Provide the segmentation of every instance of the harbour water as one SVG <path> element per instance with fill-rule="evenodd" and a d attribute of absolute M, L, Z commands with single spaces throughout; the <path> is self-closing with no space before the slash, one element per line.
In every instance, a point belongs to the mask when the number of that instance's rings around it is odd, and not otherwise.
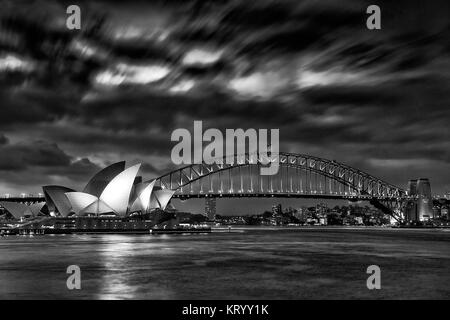
<path fill-rule="evenodd" d="M 273 228 L 250 228 L 207 234 L 175 235 L 67 235 L 11 236 L 0 238 L 0 299 L 228 299 L 450 299 L 450 232 L 445 230 L 370 228 L 338 228 L 312 227 L 295 229 Z M 381 290 L 367 290 L 366 281 L 369 276 L 366 272 L 368 265 L 378 265 L 381 269 Z M 69 265 L 78 265 L 81 269 L 81 290 L 68 290 L 66 284 L 68 276 L 66 270 Z"/>

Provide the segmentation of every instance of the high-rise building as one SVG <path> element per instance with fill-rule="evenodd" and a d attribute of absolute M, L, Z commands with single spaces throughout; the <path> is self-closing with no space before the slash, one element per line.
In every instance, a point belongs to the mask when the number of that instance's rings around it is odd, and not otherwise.
<path fill-rule="evenodd" d="M 437 205 L 435 206 L 433 206 L 432 209 L 432 213 L 434 218 L 439 218 L 441 215 L 441 207 Z"/>
<path fill-rule="evenodd" d="M 409 221 L 418 221 L 419 219 L 417 213 L 417 202 L 414 200 L 410 200 L 412 201 L 408 201 L 406 208 L 406 219 Z M 415 197 L 417 194 L 417 179 L 413 179 L 408 181 L 408 188 L 407 192 L 409 197 Z"/>
<path fill-rule="evenodd" d="M 417 221 L 419 220 L 417 212 L 417 205 L 416 201 L 408 201 L 406 208 L 406 217 L 407 221 Z"/>
<path fill-rule="evenodd" d="M 273 205 L 272 208 L 272 214 L 273 216 L 282 214 L 282 208 L 281 204 L 276 204 L 278 205 Z"/>
<path fill-rule="evenodd" d="M 213 220 L 215 219 L 216 211 L 216 198 L 212 197 L 210 198 L 205 198 L 205 213 L 209 220 Z"/>
<path fill-rule="evenodd" d="M 424 221 L 434 217 L 432 203 L 431 188 L 429 179 L 424 178 L 420 178 L 416 180 L 409 180 L 408 187 L 408 196 L 413 197 L 408 203 L 406 209 L 406 217 L 408 221 Z"/>
<path fill-rule="evenodd" d="M 409 180 L 408 185 L 408 195 L 411 196 L 415 196 L 417 191 L 417 180 L 415 179 L 411 179 L 413 180 Z"/>
<path fill-rule="evenodd" d="M 428 219 L 433 217 L 432 204 L 431 188 L 429 179 L 421 178 L 417 180 L 417 194 L 418 198 L 417 203 L 417 209 L 418 217 L 420 221 L 428 220 Z"/>

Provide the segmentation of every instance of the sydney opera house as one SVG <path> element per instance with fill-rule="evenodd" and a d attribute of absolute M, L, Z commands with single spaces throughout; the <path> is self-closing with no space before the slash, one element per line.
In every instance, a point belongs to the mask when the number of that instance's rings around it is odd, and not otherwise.
<path fill-rule="evenodd" d="M 142 177 L 138 176 L 140 164 L 125 168 L 125 162 L 123 161 L 111 165 L 105 168 L 92 177 L 81 192 L 64 186 L 51 185 L 43 187 L 45 202 L 37 203 L 28 205 L 14 202 L 0 201 L 0 205 L 15 219 L 24 221 L 39 217 L 51 217 L 75 221 L 79 218 L 83 225 L 86 225 L 86 218 L 102 218 L 114 219 L 114 225 L 117 225 L 117 221 L 126 221 L 133 217 L 147 217 L 156 212 L 164 212 L 168 205 L 175 191 L 155 186 L 155 181 L 142 181 Z"/>

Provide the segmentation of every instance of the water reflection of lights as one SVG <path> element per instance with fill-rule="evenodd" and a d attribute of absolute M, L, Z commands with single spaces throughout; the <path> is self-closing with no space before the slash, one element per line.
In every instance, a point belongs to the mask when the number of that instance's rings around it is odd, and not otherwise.
<path fill-rule="evenodd" d="M 150 236 L 141 235 L 133 237 L 126 235 L 101 235 L 101 240 L 102 246 L 99 252 L 99 258 L 104 271 L 101 274 L 100 284 L 98 299 L 133 299 L 142 296 L 142 281 L 146 281 L 151 280 L 152 257 L 157 253 L 161 254 L 161 250 L 165 253 L 173 250 L 173 248 L 167 246 L 166 240 L 171 237 L 165 235 L 157 238 Z M 161 298 L 167 298 L 168 294 L 167 289 L 157 290 L 150 283 L 145 290 L 150 290 L 152 297 Z M 140 263 L 134 264 L 137 259 Z M 136 290 L 140 290 L 139 294 Z"/>

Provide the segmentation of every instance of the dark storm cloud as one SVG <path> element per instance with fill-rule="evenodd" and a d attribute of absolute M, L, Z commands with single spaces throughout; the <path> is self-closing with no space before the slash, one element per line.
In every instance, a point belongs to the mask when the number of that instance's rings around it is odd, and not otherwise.
<path fill-rule="evenodd" d="M 0 122 L 3 128 L 8 127 L 12 127 L 18 124 L 25 124 L 29 125 L 38 124 L 41 122 L 49 122 L 56 121 L 67 115 L 72 116 L 77 113 L 76 104 L 76 98 L 71 97 L 71 93 L 68 91 L 62 94 L 48 89 L 44 90 L 30 90 L 18 88 L 14 90 L 4 90 L 0 89 L 0 98 L 2 104 L 0 110 Z"/>
<path fill-rule="evenodd" d="M 206 129 L 211 126 L 222 130 L 235 127 L 237 123 L 243 128 L 258 127 L 270 117 L 272 127 L 277 128 L 296 124 L 298 116 L 293 109 L 289 109 L 277 102 L 234 101 L 227 96 L 218 94 L 204 95 L 197 97 L 164 96 L 154 94 L 133 92 L 131 93 L 115 94 L 111 97 L 79 104 L 70 121 L 61 125 L 46 125 L 39 129 L 42 135 L 47 139 L 57 137 L 62 141 L 86 149 L 125 153 L 130 152 L 138 152 L 143 155 L 154 154 L 170 155 L 170 150 L 173 145 L 170 141 L 171 131 L 181 127 L 185 127 L 192 131 L 193 120 L 202 120 Z M 123 112 L 125 104 L 127 112 Z M 286 111 L 280 113 L 281 108 Z"/>
<path fill-rule="evenodd" d="M 39 191 L 43 181 L 47 184 L 61 184 L 78 185 L 84 183 L 86 178 L 98 172 L 101 168 L 86 158 L 78 159 L 68 154 L 60 148 L 57 144 L 41 140 L 21 141 L 14 143 L 10 143 L 6 136 L 2 136 L 4 143 L 0 143 L 0 171 L 2 174 L 2 182 L 11 183 L 10 188 L 14 188 L 22 186 L 26 184 L 29 189 L 23 191 L 31 190 Z"/>
<path fill-rule="evenodd" d="M 120 58 L 124 58 L 131 59 L 135 61 L 144 60 L 157 60 L 170 63 L 175 63 L 179 58 L 179 56 L 172 54 L 168 48 L 162 46 L 155 43 L 151 41 L 145 41 L 139 42 L 132 41 L 124 43 L 103 43 L 106 48 L 110 50 L 115 57 Z"/>
<path fill-rule="evenodd" d="M 65 153 L 54 143 L 50 143 L 38 140 L 36 141 L 22 142 L 13 144 L 11 143 L 3 143 L 0 147 L 0 152 L 2 155 L 0 165 L 0 170 L 9 170 L 13 169 L 20 170 L 25 169 L 29 166 L 50 167 L 69 166 L 71 158 Z"/>
<path fill-rule="evenodd" d="M 6 145 L 9 141 L 9 140 L 5 135 L 1 134 L 0 135 L 0 145 Z"/>
<path fill-rule="evenodd" d="M 161 166 L 163 167 L 158 167 L 150 163 L 142 163 L 141 167 L 141 171 L 147 176 L 149 176 L 158 177 L 163 175 L 178 168 L 176 165 L 169 163 L 169 165 Z"/>
<path fill-rule="evenodd" d="M 229 64 L 224 61 L 219 61 L 215 63 L 210 65 L 200 65 L 186 66 L 182 68 L 182 73 L 188 77 L 195 77 L 200 78 L 205 77 L 210 75 L 212 76 L 218 74 L 225 73 L 229 73 L 232 69 L 233 68 Z"/>
<path fill-rule="evenodd" d="M 70 185 L 87 178 L 98 167 L 90 159 L 106 164 L 119 158 L 137 162 L 141 158 L 144 173 L 157 175 L 172 168 L 170 160 L 170 131 L 180 127 L 192 128 L 192 120 L 204 120 L 204 128 L 279 128 L 283 151 L 308 152 L 342 161 L 403 186 L 408 172 L 397 174 L 400 167 L 426 175 L 426 166 L 434 166 L 429 175 L 440 189 L 450 188 L 441 178 L 448 168 L 450 134 L 448 128 L 450 71 L 449 42 L 448 2 L 394 1 L 378 1 L 382 11 L 382 30 L 370 31 L 365 28 L 367 1 L 252 1 L 132 1 L 125 5 L 118 1 L 97 1 L 81 2 L 83 31 L 70 31 L 65 28 L 65 2 L 44 1 L 8 3 L 0 15 L 0 126 L 0 146 L 4 151 L 0 159 L 5 182 L 18 187 L 26 181 L 13 173 L 13 168 L 25 171 L 44 184 L 52 172 Z M 152 163 L 148 157 L 158 157 L 157 163 Z M 30 143 L 40 139 L 48 142 Z"/>
<path fill-rule="evenodd" d="M 249 41 L 240 51 L 244 53 L 250 53 L 254 55 L 264 52 L 269 52 L 273 51 L 280 52 L 297 52 L 302 51 L 312 46 L 323 48 L 332 43 L 333 39 L 332 34 L 341 30 L 339 29 L 347 29 L 359 25 L 364 22 L 359 10 L 352 11 L 342 10 L 338 8 L 328 9 L 315 9 L 311 10 L 307 9 L 292 17 L 291 22 L 282 27 L 271 30 L 270 29 L 263 33 L 253 41 Z"/>
<path fill-rule="evenodd" d="M 345 104 L 356 105 L 362 107 L 366 105 L 381 104 L 395 104 L 401 97 L 395 92 L 386 92 L 382 85 L 375 87 L 360 86 L 357 84 L 353 86 L 332 85 L 324 87 L 312 87 L 303 91 L 303 95 L 306 100 L 312 104 L 341 105 L 347 105 Z"/>
<path fill-rule="evenodd" d="M 220 127 L 222 119 L 216 119 L 219 115 L 223 118 L 230 117 L 243 120 L 249 125 L 263 122 L 267 117 L 271 118 L 272 123 L 279 126 L 287 122 L 295 121 L 296 113 L 278 102 L 257 102 L 249 100 L 237 101 L 219 92 L 212 92 L 196 96 L 173 96 L 145 93 L 133 92 L 128 94 L 115 95 L 110 98 L 86 103 L 80 107 L 80 114 L 87 123 L 94 124 L 107 128 L 130 129 L 142 129 L 154 126 L 158 127 L 171 128 L 175 125 L 180 125 L 177 116 L 189 117 L 188 122 L 197 117 L 201 120 L 210 121 L 216 121 L 216 125 Z M 123 109 L 123 105 L 127 105 L 127 113 Z M 285 112 L 279 112 L 280 107 Z M 137 121 L 141 119 L 146 121 Z"/>
<path fill-rule="evenodd" d="M 56 170 L 53 169 L 45 171 L 49 174 L 54 175 L 59 175 L 67 177 L 75 181 L 85 183 L 86 181 L 86 177 L 92 176 L 101 170 L 102 168 L 96 164 L 92 162 L 87 158 L 82 158 L 76 160 L 72 159 L 72 161 L 68 165 L 64 167 L 60 167 Z"/>
<path fill-rule="evenodd" d="M 80 131 L 80 127 L 68 125 L 66 128 L 50 128 L 41 133 L 45 136 L 49 138 L 56 134 L 67 143 L 77 147 L 79 149 L 90 150 L 89 154 L 94 154 L 98 152 L 111 152 L 125 156 L 128 153 L 138 153 L 141 155 L 147 155 L 164 153 L 169 155 L 170 149 L 168 142 L 170 139 L 170 133 L 164 132 L 164 135 L 144 134 L 139 131 L 123 133 L 112 130 L 105 131 L 104 129 Z"/>

